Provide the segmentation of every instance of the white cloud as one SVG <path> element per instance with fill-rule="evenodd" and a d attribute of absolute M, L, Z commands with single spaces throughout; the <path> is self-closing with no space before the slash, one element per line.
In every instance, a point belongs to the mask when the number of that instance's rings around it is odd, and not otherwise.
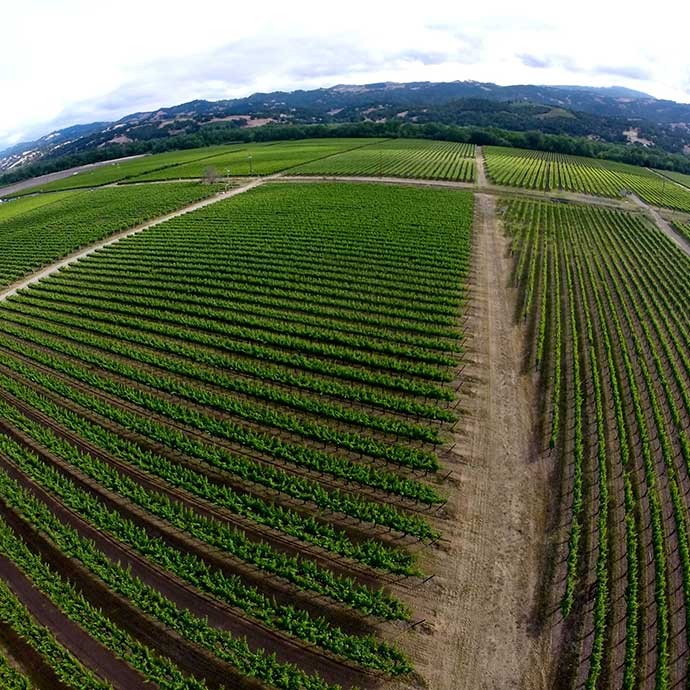
<path fill-rule="evenodd" d="M 25 0 L 3 4 L 0 50 L 0 145 L 45 132 L 48 127 L 118 117 L 131 112 L 198 98 L 218 99 L 277 89 L 310 88 L 342 82 L 476 79 L 501 83 L 585 83 L 595 85 L 621 84 L 677 100 L 690 101 L 690 59 L 684 34 L 690 12 L 683 3 L 660 0 L 651 12 L 638 16 L 630 3 L 583 0 L 568 7 L 549 1 L 469 3 L 429 1 L 411 6 L 401 2 L 352 0 L 347 3 L 265 0 L 259 4 L 208 0 L 197 4 L 175 0 L 120 0 L 115 4 L 86 0 Z"/>

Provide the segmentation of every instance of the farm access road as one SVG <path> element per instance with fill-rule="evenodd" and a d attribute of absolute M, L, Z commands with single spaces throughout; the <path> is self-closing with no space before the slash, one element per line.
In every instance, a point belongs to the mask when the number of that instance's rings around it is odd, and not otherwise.
<path fill-rule="evenodd" d="M 452 471 L 456 486 L 447 505 L 450 518 L 444 525 L 444 546 L 429 555 L 423 564 L 426 571 L 435 573 L 433 580 L 420 589 L 415 614 L 424 620 L 425 634 L 398 638 L 428 688 L 435 690 L 544 690 L 547 686 L 551 628 L 536 620 L 542 573 L 549 504 L 549 466 L 537 447 L 536 391 L 533 373 L 524 369 L 525 327 L 515 320 L 516 289 L 510 284 L 511 269 L 510 240 L 505 236 L 497 218 L 495 195 L 476 193 L 474 267 L 466 330 L 471 336 L 459 395 L 463 410 L 462 421 L 444 458 L 444 466 Z M 398 681 L 393 690 L 410 690 L 410 685 Z"/>
<path fill-rule="evenodd" d="M 472 348 L 476 361 L 478 381 L 476 419 L 470 433 L 468 465 L 462 468 L 461 517 L 457 529 L 458 548 L 454 565 L 461 593 L 455 618 L 455 659 L 449 677 L 433 687 L 494 690 L 512 688 L 531 690 L 545 687 L 548 634 L 537 634 L 532 616 L 540 587 L 549 492 L 547 467 L 536 445 L 535 385 L 531 374 L 524 369 L 525 328 L 514 320 L 516 291 L 510 284 L 511 269 L 510 240 L 504 235 L 496 215 L 496 197 L 478 192 L 476 196 L 476 275 L 477 309 L 476 340 Z"/>

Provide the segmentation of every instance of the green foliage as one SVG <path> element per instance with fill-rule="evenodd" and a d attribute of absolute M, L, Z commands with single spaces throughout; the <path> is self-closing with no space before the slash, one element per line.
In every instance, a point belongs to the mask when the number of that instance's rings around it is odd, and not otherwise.
<path fill-rule="evenodd" d="M 203 160 L 186 164 L 163 168 L 132 178 L 133 182 L 193 178 L 201 178 L 206 168 L 211 165 L 220 175 L 226 176 L 226 170 L 232 176 L 268 175 L 287 170 L 311 160 L 321 159 L 371 143 L 371 140 L 354 138 L 342 139 L 313 139 L 285 142 L 249 143 Z"/>
<path fill-rule="evenodd" d="M 388 176 L 408 178 L 438 179 L 473 182 L 475 174 L 474 154 L 476 149 L 473 145 L 408 139 L 398 139 L 381 143 L 371 144 L 348 152 L 311 162 L 294 169 L 290 173 L 301 175 L 323 175 Z"/>
<path fill-rule="evenodd" d="M 496 147 L 488 147 L 484 149 L 488 175 L 495 184 L 547 191 L 560 191 L 579 192 L 598 196 L 619 197 L 625 193 L 632 192 L 650 204 L 690 211 L 690 192 L 649 170 L 623 164 L 564 155 L 557 153 L 547 153 Z"/>
<path fill-rule="evenodd" d="M 676 221 L 673 224 L 676 230 L 682 235 L 690 242 L 690 222 L 683 223 L 683 222 Z"/>
<path fill-rule="evenodd" d="M 0 207 L 0 286 L 10 284 L 26 275 L 83 247 L 103 239 L 119 231 L 128 229 L 210 195 L 218 190 L 209 186 L 188 183 L 160 186 L 135 186 L 128 188 L 107 188 L 86 192 L 62 194 L 8 202 Z M 18 213 L 12 212 L 17 207 Z"/>
<path fill-rule="evenodd" d="M 690 444 L 687 433 L 690 397 L 686 379 L 690 372 L 688 312 L 690 300 L 682 287 L 690 276 L 688 259 L 659 232 L 654 231 L 643 218 L 602 208 L 513 201 L 506 206 L 506 223 L 518 247 L 542 247 L 552 258 L 533 265 L 554 274 L 533 280 L 554 304 L 539 310 L 548 319 L 543 331 L 537 330 L 535 348 L 545 354 L 539 361 L 543 379 L 550 390 L 554 417 L 563 405 L 569 422 L 566 434 L 551 434 L 551 444 L 561 451 L 566 467 L 565 495 L 570 498 L 570 520 L 562 612 L 566 616 L 592 610 L 592 642 L 585 688 L 601 687 L 613 619 L 624 614 L 626 629 L 623 688 L 636 688 L 639 680 L 640 623 L 645 612 L 644 602 L 654 598 L 656 616 L 656 688 L 670 688 L 672 632 L 678 611 L 673 609 L 673 587 L 682 594 L 686 633 L 690 604 L 690 549 L 686 509 L 682 493 L 683 478 L 690 464 Z M 625 567 L 613 562 L 612 535 L 624 532 Z M 616 572 L 626 575 L 624 607 L 614 597 Z M 566 392 L 558 389 L 561 369 L 571 373 Z M 642 545 L 651 542 L 650 562 L 640 563 Z M 565 271 L 567 292 L 548 290 L 549 284 L 560 285 Z M 584 539 L 596 546 L 592 556 L 582 553 Z M 585 577 L 593 579 L 594 587 L 585 587 Z M 515 275 L 527 282 L 524 270 Z M 567 317 L 561 325 L 560 312 Z"/>

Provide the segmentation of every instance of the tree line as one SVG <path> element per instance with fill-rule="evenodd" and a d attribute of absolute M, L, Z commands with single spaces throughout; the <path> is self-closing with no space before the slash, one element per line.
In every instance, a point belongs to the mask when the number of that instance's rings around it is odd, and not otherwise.
<path fill-rule="evenodd" d="M 190 149 L 222 144 L 334 137 L 364 137 L 423 138 L 486 145 L 507 146 L 611 160 L 639 166 L 690 173 L 690 157 L 635 145 L 626 145 L 598 142 L 585 137 L 576 137 L 560 134 L 548 134 L 538 131 L 511 131 L 493 127 L 466 127 L 433 122 L 423 124 L 395 121 L 378 122 L 363 121 L 343 124 L 271 124 L 255 128 L 245 128 L 229 122 L 218 122 L 204 126 L 192 134 L 182 134 L 168 137 L 118 144 L 43 160 L 23 166 L 0 176 L 0 187 L 34 177 L 88 164 L 135 155 Z"/>

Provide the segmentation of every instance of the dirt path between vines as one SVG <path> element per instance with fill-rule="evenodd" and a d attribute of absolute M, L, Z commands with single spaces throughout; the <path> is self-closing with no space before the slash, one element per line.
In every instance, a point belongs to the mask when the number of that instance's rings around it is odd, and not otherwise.
<path fill-rule="evenodd" d="M 456 440 L 457 462 L 452 468 L 459 481 L 453 522 L 447 526 L 448 549 L 439 553 L 430 571 L 437 572 L 429 592 L 428 633 L 426 639 L 416 640 L 412 653 L 431 690 L 539 690 L 547 687 L 548 634 L 537 634 L 531 616 L 540 586 L 547 507 L 547 472 L 533 443 L 535 426 L 536 394 L 530 376 L 522 373 L 524 337 L 521 327 L 514 324 L 514 290 L 509 286 L 510 266 L 508 243 L 497 224 L 495 196 L 479 193 L 476 197 L 476 224 L 474 312 L 471 318 L 476 329 L 466 372 L 474 383 L 465 387 L 463 404 L 472 411 L 460 424 Z"/>
<path fill-rule="evenodd" d="M 0 302 L 15 294 L 22 289 L 49 276 L 54 273 L 103 248 L 162 223 L 190 212 L 195 211 L 250 190 L 274 178 L 274 175 L 262 178 L 256 178 L 243 185 L 204 199 L 153 220 L 129 229 L 114 234 L 105 239 L 73 253 L 19 280 L 0 292 Z"/>
<path fill-rule="evenodd" d="M 475 152 L 476 180 L 477 186 L 480 188 L 486 188 L 489 184 L 486 174 L 484 162 L 483 150 L 481 146 L 477 146 Z"/>

